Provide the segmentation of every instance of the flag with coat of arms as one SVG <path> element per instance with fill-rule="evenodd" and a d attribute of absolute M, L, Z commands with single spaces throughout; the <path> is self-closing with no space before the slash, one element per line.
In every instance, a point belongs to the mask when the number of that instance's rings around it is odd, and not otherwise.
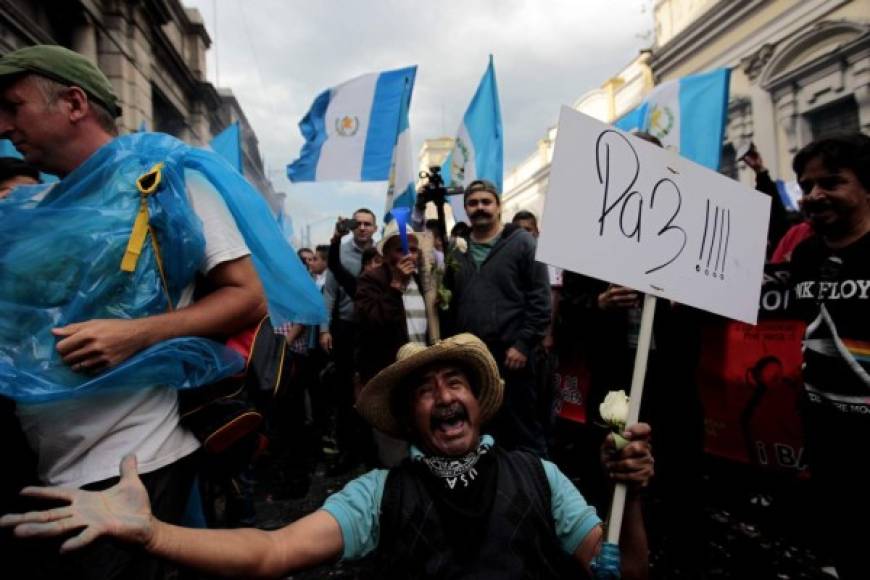
<path fill-rule="evenodd" d="M 658 85 L 641 104 L 615 122 L 614 126 L 625 131 L 641 130 L 658 138 L 666 148 L 676 151 L 680 155 L 715 171 L 719 169 L 726 120 L 729 89 L 730 69 L 720 68 L 709 72 L 684 77 Z"/>
<path fill-rule="evenodd" d="M 503 132 L 498 91 L 494 68 L 493 58 L 490 54 L 488 66 L 470 103 L 457 132 L 454 147 L 442 166 L 442 172 L 446 186 L 465 186 L 478 179 L 486 179 L 493 182 L 501 194 L 503 185 Z M 461 197 L 451 195 L 450 202 L 455 221 L 468 221 Z"/>
<path fill-rule="evenodd" d="M 287 166 L 287 175 L 291 182 L 320 181 L 387 181 L 393 167 L 396 147 L 402 127 L 407 128 L 407 114 L 416 73 L 416 66 L 360 76 L 322 92 L 314 101 L 309 111 L 299 123 L 300 130 L 305 139 L 299 158 Z"/>

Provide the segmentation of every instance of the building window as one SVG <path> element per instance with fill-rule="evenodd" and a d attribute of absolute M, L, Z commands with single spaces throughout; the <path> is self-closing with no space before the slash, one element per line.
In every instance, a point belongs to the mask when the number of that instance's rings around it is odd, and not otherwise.
<path fill-rule="evenodd" d="M 157 88 L 156 86 L 152 85 L 152 109 L 153 131 L 165 133 L 176 137 L 183 138 L 187 124 L 184 118 L 179 112 Z"/>
<path fill-rule="evenodd" d="M 807 118 L 811 128 L 813 140 L 818 140 L 832 135 L 859 132 L 860 125 L 857 102 L 852 94 L 848 97 L 808 113 Z"/>

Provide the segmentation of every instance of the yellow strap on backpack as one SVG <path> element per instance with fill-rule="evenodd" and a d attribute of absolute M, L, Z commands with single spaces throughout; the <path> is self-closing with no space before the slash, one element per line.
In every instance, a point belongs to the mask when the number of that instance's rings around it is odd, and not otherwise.
<path fill-rule="evenodd" d="M 157 191 L 161 183 L 164 164 L 161 162 L 156 164 L 147 172 L 139 177 L 136 182 L 136 186 L 140 194 L 140 207 L 135 219 L 127 246 L 120 267 L 123 272 L 134 272 L 144 247 L 146 235 L 150 234 L 154 254 L 161 280 L 169 302 L 169 309 L 172 310 L 171 300 L 168 293 L 168 288 L 159 247 L 156 237 L 149 223 L 149 215 L 147 197 Z"/>

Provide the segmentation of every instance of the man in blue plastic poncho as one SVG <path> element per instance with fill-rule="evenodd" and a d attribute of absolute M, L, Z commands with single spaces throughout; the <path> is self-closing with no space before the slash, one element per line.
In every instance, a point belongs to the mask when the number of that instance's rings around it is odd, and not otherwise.
<path fill-rule="evenodd" d="M 192 456 L 200 444 L 179 422 L 176 388 L 193 386 L 239 371 L 242 363 L 220 345 L 198 337 L 230 334 L 255 323 L 269 310 L 275 322 L 293 321 L 315 325 L 323 319 L 320 297 L 301 265 L 281 255 L 276 259 L 291 265 L 275 267 L 274 247 L 292 251 L 277 231 L 250 221 L 252 216 L 274 222 L 262 202 L 240 175 L 227 170 L 212 153 L 194 149 L 164 134 L 142 133 L 120 137 L 114 121 L 121 111 L 107 76 L 83 56 L 58 46 L 31 46 L 0 57 L 0 132 L 38 169 L 61 177 L 61 182 L 36 193 L 14 191 L 0 206 L 0 242 L 10 244 L 0 250 L 0 300 L 4 313 L 13 313 L 19 329 L 0 328 L 0 394 L 16 398 L 18 416 L 38 459 L 40 479 L 46 484 L 103 489 L 112 484 L 121 456 L 136 454 L 156 511 L 166 520 L 180 522 L 195 473 Z M 137 551 L 107 542 L 73 558 L 65 557 L 45 577 L 122 578 L 163 578 L 165 565 Z M 204 278 L 209 294 L 193 303 L 193 282 L 197 275 Z M 296 289 L 270 292 L 282 276 Z M 254 227 L 268 232 L 251 235 Z"/>

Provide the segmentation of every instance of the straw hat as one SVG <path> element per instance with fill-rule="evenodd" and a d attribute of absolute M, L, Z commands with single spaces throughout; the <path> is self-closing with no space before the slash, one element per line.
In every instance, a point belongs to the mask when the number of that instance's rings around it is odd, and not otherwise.
<path fill-rule="evenodd" d="M 394 416 L 391 402 L 392 394 L 414 373 L 434 363 L 458 363 L 474 376 L 467 377 L 477 389 L 481 425 L 493 417 L 502 403 L 504 386 L 495 361 L 485 344 L 473 334 L 464 333 L 443 340 L 430 347 L 417 343 L 408 343 L 401 347 L 397 355 L 397 362 L 384 369 L 368 382 L 362 391 L 356 406 L 357 411 L 372 426 L 389 435 L 403 439 L 407 438 L 407 434 L 401 427 L 402 423 Z"/>

